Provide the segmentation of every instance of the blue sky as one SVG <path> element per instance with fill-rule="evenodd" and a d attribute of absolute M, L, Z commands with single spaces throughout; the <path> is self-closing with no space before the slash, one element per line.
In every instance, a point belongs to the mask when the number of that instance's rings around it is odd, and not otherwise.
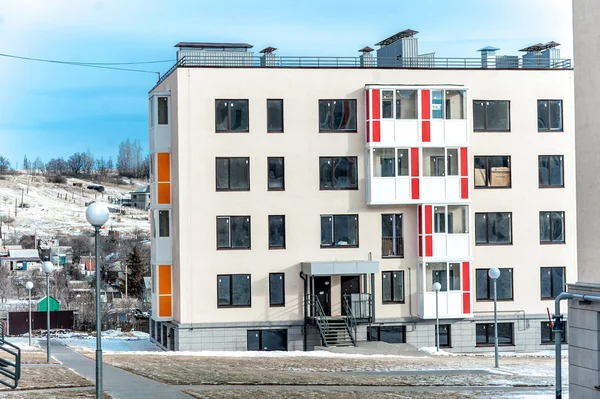
<path fill-rule="evenodd" d="M 376 42 L 407 28 L 419 31 L 419 53 L 435 52 L 438 57 L 478 57 L 477 49 L 489 45 L 501 48 L 500 54 L 517 54 L 519 49 L 532 44 L 553 40 L 561 43 L 562 58 L 572 58 L 572 25 L 571 0 L 391 0 L 299 1 L 235 0 L 221 1 L 175 0 L 1 0 L 0 5 L 0 53 L 31 57 L 82 62 L 127 62 L 175 59 L 175 43 L 182 41 L 226 41 L 251 43 L 256 52 L 267 46 L 278 47 L 278 55 L 331 56 L 358 56 L 357 50 L 367 45 L 373 47 Z M 69 157 L 72 153 L 90 150 L 95 156 L 116 159 L 118 144 L 126 139 L 138 139 L 147 149 L 147 93 L 156 81 L 156 74 L 124 72 L 24 61 L 0 57 L 0 73 L 3 89 L 0 95 L 0 153 L 21 167 L 24 155 L 33 160 L 38 155 L 44 162 L 54 157 Z M 131 68 L 165 72 L 172 62 L 131 66 Z"/>

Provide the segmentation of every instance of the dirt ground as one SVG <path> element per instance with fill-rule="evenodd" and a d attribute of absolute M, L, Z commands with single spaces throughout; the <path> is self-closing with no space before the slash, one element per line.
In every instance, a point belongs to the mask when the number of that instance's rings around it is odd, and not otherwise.
<path fill-rule="evenodd" d="M 5 393 L 0 393 L 0 397 L 5 397 L 8 399 L 67 399 L 90 398 L 95 398 L 95 390 L 66 390 L 47 392 L 17 392 L 9 394 Z M 103 397 L 105 399 L 111 399 L 111 396 L 104 394 Z"/>
<path fill-rule="evenodd" d="M 21 369 L 21 377 L 17 390 L 38 389 L 81 387 L 93 386 L 93 383 L 66 367 L 54 365 L 48 366 L 23 365 Z M 0 394 L 11 390 L 8 387 L 0 385 Z"/>

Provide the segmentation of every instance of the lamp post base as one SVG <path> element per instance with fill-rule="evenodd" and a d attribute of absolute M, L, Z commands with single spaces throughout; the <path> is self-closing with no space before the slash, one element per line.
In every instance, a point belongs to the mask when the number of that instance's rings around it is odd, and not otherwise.
<path fill-rule="evenodd" d="M 102 350 L 96 350 L 96 399 L 102 399 Z"/>

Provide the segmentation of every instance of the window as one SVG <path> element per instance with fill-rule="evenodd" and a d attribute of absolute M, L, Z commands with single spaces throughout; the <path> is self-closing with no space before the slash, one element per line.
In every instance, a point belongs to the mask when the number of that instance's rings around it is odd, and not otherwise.
<path fill-rule="evenodd" d="M 372 326 L 367 329 L 367 341 L 380 341 L 388 343 L 406 343 L 406 326 Z"/>
<path fill-rule="evenodd" d="M 428 262 L 426 265 L 426 290 L 432 292 L 433 292 L 433 284 L 437 282 L 441 285 L 441 291 L 446 291 L 450 290 L 452 291 L 461 290 L 461 276 L 460 263 L 450 262 L 452 263 L 440 262 Z"/>
<path fill-rule="evenodd" d="M 157 104 L 158 124 L 161 125 L 166 125 L 169 123 L 168 106 L 168 97 L 158 97 L 157 100 Z"/>
<path fill-rule="evenodd" d="M 269 249 L 284 249 L 286 245 L 285 234 L 285 215 L 269 215 L 268 219 L 269 223 Z"/>
<path fill-rule="evenodd" d="M 555 344 L 555 333 L 550 325 L 550 322 L 541 322 L 541 344 Z M 567 321 L 560 322 L 561 338 L 561 343 L 567 343 L 566 334 L 567 329 L 566 327 Z"/>
<path fill-rule="evenodd" d="M 417 119 L 417 90 L 382 90 L 382 118 L 409 119 Z"/>
<path fill-rule="evenodd" d="M 464 101 L 465 91 L 461 90 L 431 90 L 431 119 L 465 119 L 465 103 Z"/>
<path fill-rule="evenodd" d="M 216 191 L 242 191 L 250 189 L 249 158 L 247 157 L 237 157 L 233 158 L 216 158 Z"/>
<path fill-rule="evenodd" d="M 217 219 L 217 249 L 250 249 L 250 216 L 219 216 Z"/>
<path fill-rule="evenodd" d="M 216 132 L 249 132 L 249 107 L 248 100 L 231 100 L 228 99 L 224 100 L 215 100 L 216 118 Z"/>
<path fill-rule="evenodd" d="M 442 205 L 440 206 L 434 206 L 434 218 L 433 222 L 434 226 L 434 233 L 442 233 L 455 234 L 468 233 L 468 228 L 469 224 L 468 217 L 469 214 L 467 205 Z"/>
<path fill-rule="evenodd" d="M 475 173 L 474 180 L 476 188 L 487 187 L 496 187 L 511 188 L 511 156 L 476 156 L 474 159 L 474 163 Z"/>
<path fill-rule="evenodd" d="M 510 131 L 510 102 L 505 100 L 494 100 L 490 101 L 486 100 L 473 100 L 473 125 L 474 131 L 498 131 L 496 132 Z"/>
<path fill-rule="evenodd" d="M 409 153 L 408 149 L 380 148 L 373 149 L 374 171 L 374 177 L 384 177 L 409 176 Z"/>
<path fill-rule="evenodd" d="M 538 131 L 563 131 L 562 100 L 538 100 Z"/>
<path fill-rule="evenodd" d="M 564 178 L 563 155 L 543 155 L 539 157 L 539 187 L 564 187 Z"/>
<path fill-rule="evenodd" d="M 458 156 L 458 149 L 430 148 L 423 148 L 423 176 L 458 176 L 458 167 L 459 163 Z"/>
<path fill-rule="evenodd" d="M 321 215 L 321 247 L 340 247 L 351 246 L 358 247 L 358 215 Z"/>
<path fill-rule="evenodd" d="M 476 346 L 483 346 L 494 345 L 494 323 L 484 323 L 476 324 Z M 513 333 L 514 327 L 513 323 L 497 323 L 498 327 L 498 345 L 514 345 L 513 337 Z"/>
<path fill-rule="evenodd" d="M 158 211 L 159 231 L 159 237 L 169 237 L 169 232 L 170 228 L 169 223 L 169 211 L 167 210 L 160 210 Z"/>
<path fill-rule="evenodd" d="M 272 133 L 283 133 L 283 99 L 267 99 L 267 132 Z"/>
<path fill-rule="evenodd" d="M 284 157 L 268 157 L 268 191 L 282 191 L 285 189 L 284 170 Z"/>
<path fill-rule="evenodd" d="M 334 132 L 338 131 L 355 132 L 357 131 L 356 112 L 356 100 L 319 100 L 319 124 L 320 132 Z"/>
<path fill-rule="evenodd" d="M 278 306 L 285 306 L 285 280 L 284 273 L 269 273 L 269 303 L 271 307 Z"/>
<path fill-rule="evenodd" d="M 512 244 L 512 213 L 508 212 L 492 212 L 488 213 L 475 213 L 475 225 L 476 245 L 482 245 L 504 244 L 507 245 Z"/>
<path fill-rule="evenodd" d="M 540 226 L 540 243 L 546 244 L 555 243 L 565 244 L 564 216 L 564 212 L 540 212 L 539 216 Z"/>
<path fill-rule="evenodd" d="M 382 273 L 382 303 L 404 303 L 404 271 L 387 271 Z"/>
<path fill-rule="evenodd" d="M 489 269 L 476 269 L 476 301 L 482 301 L 493 300 L 494 295 L 493 280 L 488 276 Z M 497 295 L 496 296 L 498 301 L 505 300 L 513 300 L 513 268 L 500 268 L 500 275 L 496 282 Z"/>
<path fill-rule="evenodd" d="M 287 351 L 287 329 L 276 329 L 271 330 L 247 330 L 247 351 Z"/>
<path fill-rule="evenodd" d="M 231 274 L 227 275 L 217 275 L 218 307 L 251 307 L 251 280 L 249 274 Z"/>
<path fill-rule="evenodd" d="M 565 291 L 565 267 L 542 267 L 540 270 L 541 299 L 555 299 L 560 293 Z"/>
<path fill-rule="evenodd" d="M 402 214 L 382 214 L 382 257 L 404 257 L 403 236 L 403 229 Z"/>
<path fill-rule="evenodd" d="M 320 190 L 339 189 L 358 189 L 357 176 L 357 157 L 319 157 L 320 173 Z"/>
<path fill-rule="evenodd" d="M 439 346 L 442 347 L 451 347 L 451 325 L 447 324 L 440 324 L 439 326 L 440 330 L 439 337 Z M 436 336 L 437 338 L 437 324 L 434 331 Z"/>

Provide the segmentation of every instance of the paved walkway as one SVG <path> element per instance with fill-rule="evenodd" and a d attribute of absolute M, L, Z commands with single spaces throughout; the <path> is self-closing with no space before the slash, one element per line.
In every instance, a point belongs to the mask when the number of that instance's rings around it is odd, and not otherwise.
<path fill-rule="evenodd" d="M 103 390 L 116 399 L 140 399 L 155 398 L 190 399 L 190 396 L 181 392 L 181 388 L 164 384 L 144 377 L 139 376 L 118 368 L 103 363 Z M 95 360 L 90 359 L 55 341 L 51 341 L 51 355 L 56 359 L 79 374 L 95 382 Z M 45 341 L 40 340 L 40 346 L 45 349 L 46 346 Z"/>

